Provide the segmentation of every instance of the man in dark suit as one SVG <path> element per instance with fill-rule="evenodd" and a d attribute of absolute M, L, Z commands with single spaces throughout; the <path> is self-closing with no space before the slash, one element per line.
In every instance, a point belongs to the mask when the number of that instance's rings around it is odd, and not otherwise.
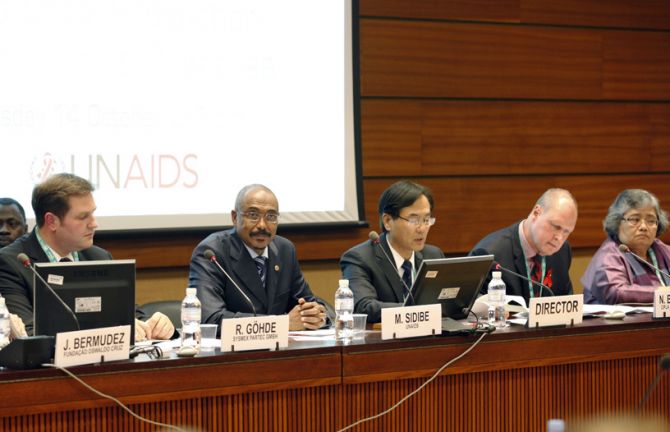
<path fill-rule="evenodd" d="M 325 307 L 317 302 L 303 276 L 296 255 L 295 248 L 290 241 L 276 234 L 279 218 L 278 201 L 273 192 L 264 185 L 254 184 L 244 187 L 238 194 L 234 208 L 231 212 L 234 228 L 214 233 L 203 240 L 194 250 L 190 265 L 189 286 L 197 288 L 202 305 L 202 322 L 219 324 L 223 318 L 253 316 L 254 312 L 258 314 L 289 314 L 289 330 L 318 329 L 326 323 Z M 221 265 L 248 297 L 248 301 L 206 255 L 206 251 L 212 251 Z"/>
<path fill-rule="evenodd" d="M 20 253 L 25 253 L 32 262 L 57 262 L 63 260 L 77 261 L 100 260 L 109 260 L 113 258 L 108 251 L 93 245 L 94 233 L 98 226 L 94 214 L 96 207 L 92 193 L 94 188 L 88 181 L 75 175 L 62 173 L 51 176 L 33 189 L 32 203 L 37 225 L 33 231 L 0 250 L 0 293 L 5 299 L 9 311 L 16 314 L 22 319 L 28 334 L 32 334 L 33 326 L 33 273 L 18 262 L 17 257 Z M 137 319 L 135 324 L 136 340 L 141 340 L 145 338 L 166 339 L 173 335 L 174 327 L 168 318 L 159 312 L 144 322 Z"/>
<path fill-rule="evenodd" d="M 566 189 L 553 188 L 546 191 L 537 202 L 526 219 L 488 235 L 479 242 L 469 254 L 474 255 L 493 254 L 500 265 L 528 277 L 549 287 L 555 295 L 565 295 L 572 294 L 573 290 L 569 275 L 569 270 L 571 263 L 571 249 L 567 239 L 574 229 L 577 221 L 577 204 L 574 198 Z M 502 276 L 506 286 L 506 292 L 512 295 L 523 296 L 527 303 L 531 297 L 552 295 L 540 287 L 503 271 Z M 488 280 L 482 287 L 482 293 L 486 292 Z"/>
<path fill-rule="evenodd" d="M 381 322 L 381 308 L 401 306 L 407 297 L 417 271 L 423 259 L 443 258 L 444 254 L 439 248 L 425 244 L 428 233 L 435 220 L 432 214 L 434 204 L 432 194 L 426 187 L 413 182 L 404 180 L 393 184 L 382 193 L 378 206 L 382 236 L 377 239 L 364 242 L 352 248 L 343 254 L 340 260 L 343 278 L 349 280 L 349 285 L 354 294 L 355 312 L 368 314 L 368 322 Z"/>

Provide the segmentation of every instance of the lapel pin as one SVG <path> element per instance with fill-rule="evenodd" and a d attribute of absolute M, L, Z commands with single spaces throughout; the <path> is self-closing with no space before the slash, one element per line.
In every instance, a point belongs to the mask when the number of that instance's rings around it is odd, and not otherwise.
<path fill-rule="evenodd" d="M 280 268 L 279 265 L 275 265 L 274 268 L 275 272 L 279 272 Z"/>

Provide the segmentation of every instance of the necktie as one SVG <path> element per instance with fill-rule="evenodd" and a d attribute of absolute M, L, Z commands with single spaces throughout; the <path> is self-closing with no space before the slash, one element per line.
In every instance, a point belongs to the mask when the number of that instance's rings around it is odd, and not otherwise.
<path fill-rule="evenodd" d="M 257 270 L 263 286 L 265 286 L 267 271 L 267 258 L 263 256 L 258 256 L 254 258 L 254 259 Z"/>
<path fill-rule="evenodd" d="M 542 278 L 542 258 L 538 253 L 532 258 L 533 266 L 531 272 L 531 279 L 536 282 L 543 283 Z M 540 287 L 536 285 L 533 285 L 534 296 L 540 296 Z"/>
<path fill-rule="evenodd" d="M 72 260 L 68 257 L 64 257 L 60 259 L 59 262 L 72 262 Z"/>
<path fill-rule="evenodd" d="M 412 286 L 412 266 L 411 261 L 405 260 L 401 267 L 404 271 L 403 272 L 402 279 L 404 283 L 403 289 L 404 293 L 404 297 L 407 297 Z"/>

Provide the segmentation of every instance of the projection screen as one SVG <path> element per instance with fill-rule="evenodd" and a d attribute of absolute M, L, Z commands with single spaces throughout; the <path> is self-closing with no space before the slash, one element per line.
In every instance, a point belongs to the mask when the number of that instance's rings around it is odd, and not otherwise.
<path fill-rule="evenodd" d="M 96 188 L 97 217 L 101 230 L 141 230 L 222 226 L 231 224 L 230 215 L 238 189 L 249 183 L 264 183 L 278 195 L 283 224 L 318 224 L 355 222 L 359 220 L 352 54 L 352 14 L 350 1 L 286 0 L 282 1 L 134 0 L 0 0 L 0 140 L 4 148 L 1 195 L 18 199 L 31 217 L 30 197 L 33 186 L 55 172 L 71 172 L 90 180 Z"/>

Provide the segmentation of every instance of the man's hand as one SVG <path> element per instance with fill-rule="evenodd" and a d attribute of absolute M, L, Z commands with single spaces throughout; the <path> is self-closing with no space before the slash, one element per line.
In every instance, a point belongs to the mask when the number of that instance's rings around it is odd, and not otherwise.
<path fill-rule="evenodd" d="M 143 341 L 149 339 L 149 338 L 146 333 L 150 333 L 150 330 L 147 324 L 137 319 L 135 319 L 135 342 L 138 342 Z"/>
<path fill-rule="evenodd" d="M 165 340 L 170 338 L 174 332 L 174 327 L 169 318 L 161 312 L 157 312 L 152 315 L 152 317 L 145 322 L 135 319 L 135 341 L 152 340 L 150 339 L 161 340 Z"/>
<path fill-rule="evenodd" d="M 10 314 L 10 341 L 15 339 L 19 337 L 26 337 L 27 335 L 24 324 L 22 320 L 19 316 L 14 314 Z"/>
<path fill-rule="evenodd" d="M 289 313 L 289 330 L 305 330 L 303 329 L 315 330 L 321 328 L 326 322 L 326 315 L 324 306 L 316 302 L 306 302 L 302 297 L 298 302 L 298 303 Z"/>
<path fill-rule="evenodd" d="M 146 321 L 146 324 L 149 329 L 149 332 L 147 332 L 147 337 L 151 339 L 165 340 L 171 338 L 174 333 L 174 325 L 166 315 L 160 312 L 155 312 L 150 319 Z"/>

